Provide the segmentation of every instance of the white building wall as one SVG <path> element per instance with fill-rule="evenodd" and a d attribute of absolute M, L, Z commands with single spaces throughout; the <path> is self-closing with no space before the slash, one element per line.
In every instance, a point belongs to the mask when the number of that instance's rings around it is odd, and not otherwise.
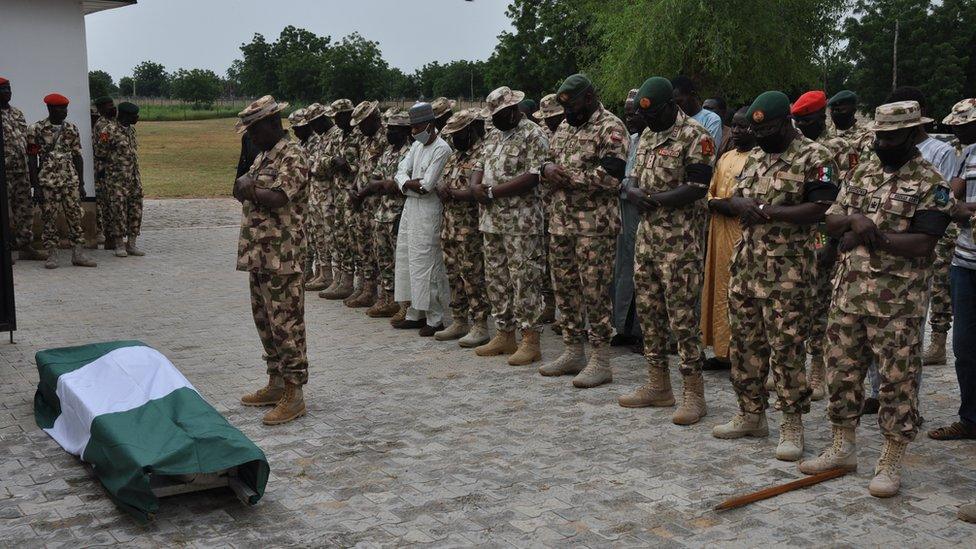
<path fill-rule="evenodd" d="M 42 98 L 49 93 L 61 93 L 70 99 L 68 118 L 80 129 L 85 165 L 85 184 L 89 198 L 94 196 L 89 89 L 85 23 L 80 0 L 0 0 L 0 75 L 11 80 L 13 95 L 11 103 L 22 110 L 29 124 L 47 117 L 47 110 Z"/>

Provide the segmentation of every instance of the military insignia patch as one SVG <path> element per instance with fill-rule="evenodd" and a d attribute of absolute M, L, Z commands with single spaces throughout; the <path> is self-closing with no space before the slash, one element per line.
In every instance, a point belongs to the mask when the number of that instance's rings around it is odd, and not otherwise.
<path fill-rule="evenodd" d="M 610 134 L 610 138 L 612 142 L 617 143 L 621 143 L 623 140 L 623 135 L 618 131 L 612 131 Z"/>
<path fill-rule="evenodd" d="M 880 206 L 881 200 L 879 197 L 873 197 L 868 208 L 868 213 L 872 213 L 877 212 Z"/>
<path fill-rule="evenodd" d="M 101 142 L 108 142 L 109 140 L 109 135 L 107 132 L 103 132 L 99 134 L 99 138 Z"/>
<path fill-rule="evenodd" d="M 823 167 L 819 168 L 818 176 L 818 180 L 823 183 L 832 183 L 834 179 L 833 176 L 833 171 L 832 167 L 828 166 Z"/>
<path fill-rule="evenodd" d="M 757 123 L 761 123 L 765 118 L 765 114 L 764 111 L 760 110 L 756 110 L 753 114 L 752 116 L 752 120 Z"/>
<path fill-rule="evenodd" d="M 848 164 L 851 169 L 855 168 L 859 162 L 859 154 L 855 153 L 848 153 Z"/>
<path fill-rule="evenodd" d="M 650 108 L 651 104 L 651 100 L 649 98 L 645 97 L 640 99 L 639 104 L 641 108 L 646 110 L 646 109 Z"/>
<path fill-rule="evenodd" d="M 713 140 L 709 137 L 705 136 L 701 141 L 701 146 L 702 154 L 706 156 L 714 155 L 715 149 Z"/>
<path fill-rule="evenodd" d="M 40 146 L 34 143 L 32 143 L 28 145 L 27 149 L 27 153 L 30 155 L 35 155 L 39 154 L 41 150 Z"/>
<path fill-rule="evenodd" d="M 935 199 L 936 203 L 940 206 L 944 206 L 949 203 L 950 195 L 950 188 L 940 185 L 935 189 Z"/>
<path fill-rule="evenodd" d="M 920 203 L 919 197 L 915 195 L 911 195 L 900 193 L 893 193 L 891 196 L 892 199 L 904 202 L 908 202 L 916 205 Z M 936 199 L 938 202 L 938 189 L 936 192 Z M 948 195 L 946 198 L 946 203 L 948 200 Z"/>

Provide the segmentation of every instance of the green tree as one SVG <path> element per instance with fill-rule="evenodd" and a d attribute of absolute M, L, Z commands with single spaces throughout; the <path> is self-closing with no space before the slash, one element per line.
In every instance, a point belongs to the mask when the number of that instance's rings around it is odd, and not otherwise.
<path fill-rule="evenodd" d="M 436 62 L 427 64 L 417 71 L 416 76 L 422 96 L 429 99 L 437 96 L 472 98 L 478 98 L 486 96 L 491 91 L 488 87 L 485 78 L 488 63 L 483 61 L 453 61 L 443 65 Z"/>
<path fill-rule="evenodd" d="M 255 33 L 250 43 L 241 44 L 242 59 L 235 60 L 227 72 L 228 79 L 235 82 L 244 95 L 255 97 L 273 93 L 277 90 L 277 76 L 276 65 L 272 51 L 272 45 L 267 42 L 263 35 Z"/>
<path fill-rule="evenodd" d="M 120 78 L 118 87 L 121 95 L 130 96 L 135 95 L 134 86 L 134 81 L 132 77 L 128 76 Z"/>
<path fill-rule="evenodd" d="M 223 87 L 221 80 L 213 71 L 201 69 L 180 69 L 172 75 L 170 86 L 172 96 L 183 101 L 194 104 L 194 108 L 210 108 L 215 100 L 219 97 Z"/>
<path fill-rule="evenodd" d="M 348 98 L 356 102 L 368 99 L 383 99 L 390 92 L 386 89 L 391 73 L 388 63 L 383 58 L 382 53 L 377 42 L 367 40 L 357 33 L 353 33 L 331 47 L 319 76 L 319 80 L 323 96 L 330 98 Z"/>
<path fill-rule="evenodd" d="M 106 71 L 97 70 L 89 72 L 89 85 L 90 97 L 94 99 L 98 97 L 114 95 L 118 94 L 119 89 L 115 84 L 113 79 Z"/>
<path fill-rule="evenodd" d="M 270 53 L 274 61 L 277 84 L 274 93 L 280 96 L 308 103 L 316 101 L 321 95 L 319 76 L 325 64 L 331 41 L 330 37 L 320 37 L 309 31 L 288 25 L 281 33 L 277 41 L 272 45 Z"/>
<path fill-rule="evenodd" d="M 169 97 L 169 77 L 163 65 L 152 61 L 145 61 L 134 67 L 133 74 L 137 95 L 147 97 Z"/>

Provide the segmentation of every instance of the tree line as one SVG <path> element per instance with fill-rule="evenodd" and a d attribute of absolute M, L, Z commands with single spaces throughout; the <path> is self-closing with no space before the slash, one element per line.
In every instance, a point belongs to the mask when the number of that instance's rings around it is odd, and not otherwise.
<path fill-rule="evenodd" d="M 845 88 L 856 90 L 867 110 L 882 102 L 894 85 L 917 85 L 930 99 L 933 114 L 945 113 L 959 97 L 974 95 L 976 81 L 976 0 L 781 0 L 773 4 L 762 2 L 690 2 L 686 0 L 513 0 L 506 9 L 513 28 L 502 33 L 489 59 L 429 63 L 409 75 L 387 63 L 378 44 L 356 33 L 337 40 L 289 25 L 272 42 L 259 33 L 240 47 L 241 55 L 222 77 L 206 69 L 181 69 L 169 74 L 161 64 L 146 60 L 116 85 L 109 75 L 97 70 L 91 74 L 93 96 L 114 93 L 170 97 L 196 104 L 212 103 L 217 97 L 272 95 L 300 103 L 345 96 L 356 101 L 365 99 L 454 97 L 479 99 L 497 87 L 505 84 L 537 98 L 556 89 L 563 78 L 576 72 L 587 72 L 599 86 L 607 103 L 617 104 L 649 75 L 688 75 L 700 83 L 702 96 L 721 95 L 732 105 L 744 104 L 766 89 L 780 89 L 795 97 L 807 89 L 825 89 L 829 94 Z M 897 71 L 892 61 L 897 46 Z"/>

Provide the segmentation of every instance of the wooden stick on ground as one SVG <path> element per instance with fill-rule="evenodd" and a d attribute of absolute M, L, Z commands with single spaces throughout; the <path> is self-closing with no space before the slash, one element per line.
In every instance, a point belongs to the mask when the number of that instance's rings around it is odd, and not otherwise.
<path fill-rule="evenodd" d="M 803 488 L 846 475 L 848 471 L 841 469 L 834 469 L 784 484 L 767 488 L 762 490 L 728 499 L 715 507 L 717 511 L 733 509 L 759 501 L 771 498 L 793 490 Z"/>

